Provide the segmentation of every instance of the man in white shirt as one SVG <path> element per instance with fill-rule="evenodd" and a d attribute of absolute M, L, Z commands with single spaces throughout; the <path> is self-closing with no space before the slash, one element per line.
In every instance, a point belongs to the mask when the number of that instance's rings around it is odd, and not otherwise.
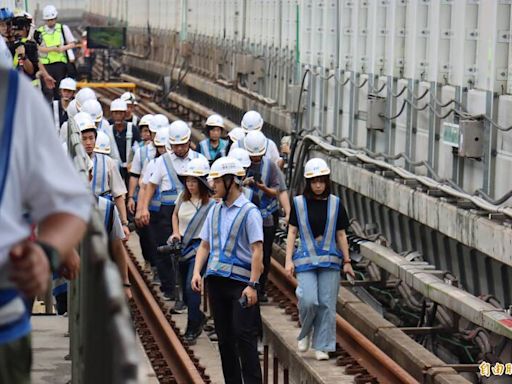
<path fill-rule="evenodd" d="M 24 383 L 30 381 L 30 320 L 24 301 L 46 291 L 51 269 L 60 272 L 65 278 L 74 278 L 78 272 L 79 260 L 73 257 L 73 250 L 85 232 L 90 213 L 92 199 L 85 182 L 74 169 L 71 161 L 64 153 L 56 135 L 50 111 L 41 94 L 34 89 L 27 79 L 13 71 L 8 71 L 0 68 L 0 116 L 5 117 L 0 124 L 0 200 L 0 383 Z M 33 224 L 38 224 L 38 240 L 34 242 L 28 240 L 31 233 L 31 225 L 23 216 L 27 210 Z"/>

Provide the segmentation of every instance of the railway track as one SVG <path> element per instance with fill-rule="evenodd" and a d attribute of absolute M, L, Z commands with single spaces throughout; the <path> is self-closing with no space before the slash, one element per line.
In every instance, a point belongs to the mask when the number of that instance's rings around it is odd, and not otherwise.
<path fill-rule="evenodd" d="M 130 254 L 129 267 L 129 274 L 133 287 L 134 298 L 132 308 L 136 326 L 147 354 L 161 383 L 210 383 L 211 379 L 206 373 L 204 367 L 200 365 L 192 350 L 182 338 L 179 330 L 169 314 L 165 314 L 164 305 L 154 287 L 151 287 L 149 278 L 142 269 L 129 249 Z M 336 319 L 337 335 L 337 350 L 333 355 L 335 364 L 344 370 L 345 374 L 354 375 L 354 383 L 417 383 L 419 382 L 338 314 Z M 270 284 L 268 293 L 285 311 L 294 321 L 298 321 L 297 300 L 295 296 L 296 280 L 287 277 L 282 266 L 273 258 L 271 271 L 269 275 Z M 171 121 L 180 119 L 193 123 L 193 140 L 197 142 L 202 136 L 200 129 L 206 109 L 191 102 L 186 105 L 177 103 L 174 97 L 170 113 L 143 95 L 137 113 L 162 113 L 167 115 Z M 119 97 L 124 91 L 120 89 L 100 89 L 96 92 L 101 95 L 100 101 L 108 104 L 111 99 Z"/>

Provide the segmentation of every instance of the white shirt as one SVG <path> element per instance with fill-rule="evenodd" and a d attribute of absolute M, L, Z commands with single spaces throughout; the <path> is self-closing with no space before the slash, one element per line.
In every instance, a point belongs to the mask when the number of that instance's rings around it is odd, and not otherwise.
<path fill-rule="evenodd" d="M 276 163 L 280 160 L 282 159 L 279 152 L 278 148 L 274 141 L 268 138 L 267 137 L 268 143 L 267 150 L 264 156 L 262 157 L 269 159 L 274 162 Z M 241 146 L 240 140 L 239 140 L 232 145 L 230 149 L 229 155 L 234 148 L 241 148 L 245 149 L 245 148 L 242 144 Z"/>
<path fill-rule="evenodd" d="M 146 163 L 156 155 L 156 149 L 152 143 L 147 144 L 142 147 L 138 147 L 135 152 L 130 171 L 130 173 L 141 175 L 143 169 Z M 145 158 L 144 162 L 141 162 L 141 157 L 146 156 L 146 150 L 148 153 L 149 159 Z"/>
<path fill-rule="evenodd" d="M 6 278 L 8 259 L 8 252 L 12 246 L 30 235 L 30 225 L 23 217 L 23 213 L 28 211 L 33 222 L 37 223 L 48 216 L 57 213 L 67 213 L 77 216 L 86 221 L 89 219 L 93 198 L 87 187 L 87 183 L 74 168 L 72 162 L 64 152 L 55 131 L 53 120 L 48 104 L 44 99 L 41 93 L 36 90 L 24 76 L 20 76 L 14 123 L 9 166 L 3 198 L 0 207 L 0 286 L 10 284 Z"/>
<path fill-rule="evenodd" d="M 156 159 L 155 169 L 152 175 L 149 180 L 152 184 L 159 185 L 161 191 L 167 191 L 172 189 L 172 185 L 169 179 L 168 173 L 162 155 Z M 188 163 L 194 158 L 202 157 L 206 160 L 204 156 L 190 149 L 186 157 L 181 158 L 172 153 L 170 155 L 177 175 L 183 174 L 186 170 Z"/>
<path fill-rule="evenodd" d="M 142 171 L 142 183 L 147 185 L 150 181 L 150 179 L 153 174 L 155 170 L 156 162 L 157 159 L 153 159 L 146 163 L 146 164 Z"/>

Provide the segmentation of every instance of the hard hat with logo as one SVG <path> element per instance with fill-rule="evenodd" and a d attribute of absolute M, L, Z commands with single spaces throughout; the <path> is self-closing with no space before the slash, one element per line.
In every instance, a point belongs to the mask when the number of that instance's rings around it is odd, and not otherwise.
<path fill-rule="evenodd" d="M 208 117 L 205 124 L 207 129 L 215 127 L 219 127 L 223 129 L 225 128 L 224 124 L 224 120 L 221 116 L 217 114 L 213 114 Z"/>
<path fill-rule="evenodd" d="M 3 38 L 3 37 L 0 36 L 0 67 L 3 68 L 7 69 L 11 69 L 13 64 L 13 59 L 9 49 L 8 48 Z"/>
<path fill-rule="evenodd" d="M 134 94 L 130 92 L 126 92 L 122 94 L 120 98 L 128 104 L 130 104 L 137 105 L 138 103 Z"/>
<path fill-rule="evenodd" d="M 330 174 L 330 169 L 327 164 L 323 159 L 319 158 L 314 158 L 309 160 L 306 164 L 304 168 L 304 178 L 308 179 L 321 176 L 326 176 Z"/>
<path fill-rule="evenodd" d="M 218 159 L 212 164 L 210 172 L 210 178 L 214 179 L 222 177 L 226 175 L 231 175 L 241 177 L 245 176 L 245 170 L 240 162 L 236 159 L 232 157 L 223 157 Z"/>
<path fill-rule="evenodd" d="M 103 110 L 101 104 L 96 100 L 87 100 L 82 106 L 81 111 L 84 112 L 89 113 L 95 122 L 98 123 L 102 120 L 103 116 Z"/>
<path fill-rule="evenodd" d="M 96 101 L 97 97 L 95 93 L 91 88 L 86 87 L 79 90 L 76 95 L 75 98 L 77 102 L 77 108 L 80 112 L 82 106 L 87 100 L 91 100 L 92 99 Z"/>
<path fill-rule="evenodd" d="M 145 114 L 140 120 L 138 125 L 139 127 L 146 126 L 150 127 L 150 124 L 154 117 L 152 114 Z M 151 128 L 150 129 L 151 131 Z"/>
<path fill-rule="evenodd" d="M 166 146 L 168 142 L 169 135 L 168 134 L 168 129 L 159 129 L 156 133 L 155 137 L 154 138 L 153 143 L 155 147 L 159 147 Z"/>
<path fill-rule="evenodd" d="M 95 144 L 94 152 L 102 154 L 110 155 L 111 151 L 111 146 L 110 139 L 108 135 L 102 131 L 98 131 L 98 132 Z"/>
<path fill-rule="evenodd" d="M 58 12 L 55 6 L 51 5 L 48 5 L 44 7 L 43 12 L 43 19 L 46 20 L 51 20 L 57 18 L 58 14 Z"/>
<path fill-rule="evenodd" d="M 96 126 L 92 118 L 89 113 L 84 112 L 80 112 L 75 115 L 74 120 L 77 124 L 78 128 L 81 133 L 87 131 L 92 130 L 96 131 Z"/>
<path fill-rule="evenodd" d="M 246 133 L 244 129 L 240 127 L 236 127 L 232 129 L 228 134 L 229 137 L 232 142 L 237 142 L 237 141 L 242 139 L 245 137 Z"/>
<path fill-rule="evenodd" d="M 204 157 L 200 157 L 191 160 L 187 165 L 185 172 L 181 176 L 204 177 L 208 176 L 210 172 L 210 168 L 208 160 Z"/>
<path fill-rule="evenodd" d="M 264 134 L 260 131 L 251 131 L 247 133 L 244 141 L 245 147 L 250 156 L 261 156 L 265 155 L 267 148 L 268 141 Z"/>
<path fill-rule="evenodd" d="M 170 124 L 169 129 L 169 143 L 172 145 L 186 144 L 190 141 L 191 131 L 187 123 L 181 120 L 177 120 Z"/>
<path fill-rule="evenodd" d="M 245 169 L 251 165 L 251 161 L 249 155 L 249 154 L 245 149 L 241 148 L 233 148 L 230 152 L 228 156 L 237 159 L 241 164 Z"/>
<path fill-rule="evenodd" d="M 76 86 L 76 82 L 74 79 L 67 77 L 69 78 L 66 78 L 62 79 L 59 85 L 59 89 L 62 89 L 76 91 L 77 87 Z"/>
<path fill-rule="evenodd" d="M 257 111 L 251 110 L 247 112 L 246 112 L 243 117 L 241 123 L 241 127 L 247 131 L 247 132 L 252 131 L 258 131 L 262 129 L 264 122 L 261 116 Z"/>
<path fill-rule="evenodd" d="M 76 105 L 76 100 L 74 99 L 70 101 L 67 108 L 66 107 L 66 111 L 68 115 L 68 117 L 73 118 L 78 112 Z"/>
<path fill-rule="evenodd" d="M 123 100 L 119 98 L 117 99 L 116 99 L 111 102 L 110 109 L 111 112 L 123 112 L 127 111 L 127 103 Z"/>

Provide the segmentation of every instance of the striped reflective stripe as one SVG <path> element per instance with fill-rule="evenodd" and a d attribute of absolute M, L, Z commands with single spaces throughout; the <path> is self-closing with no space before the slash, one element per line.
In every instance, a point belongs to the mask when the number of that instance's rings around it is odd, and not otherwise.
<path fill-rule="evenodd" d="M 105 155 L 94 153 L 93 170 L 93 178 L 91 182 L 92 184 L 91 186 L 93 191 L 96 196 L 102 195 L 110 190 L 110 188 L 107 188 L 107 159 Z"/>
<path fill-rule="evenodd" d="M 341 258 L 336 256 L 332 256 L 328 255 L 329 256 L 319 256 L 316 260 L 318 264 L 321 263 L 329 263 L 341 265 Z M 305 258 L 299 258 L 294 260 L 294 265 L 296 266 L 300 266 L 308 264 L 312 264 L 312 260 L 308 257 L 303 257 Z"/>
<path fill-rule="evenodd" d="M 10 160 L 11 145 L 14 121 L 14 116 L 16 107 L 18 90 L 18 75 L 16 71 L 12 71 L 0 70 L 0 84 L 8 84 L 8 86 L 0 87 L 0 120 L 3 115 L 3 121 L 0 121 L 0 204 L 1 204 L 7 178 Z"/>
<path fill-rule="evenodd" d="M 278 208 L 278 203 L 277 199 L 273 198 L 268 198 L 261 189 L 256 189 L 256 192 L 259 197 L 260 201 L 260 212 L 264 220 L 266 218 L 275 212 Z M 261 174 L 261 178 L 265 185 L 269 186 L 270 180 L 270 160 L 263 158 L 260 166 Z"/>
<path fill-rule="evenodd" d="M 235 274 L 249 279 L 251 276 L 251 271 L 242 267 L 234 265 L 228 263 L 216 262 L 217 263 L 211 262 L 208 269 L 214 271 L 218 272 L 222 272 L 231 274 Z"/>
<path fill-rule="evenodd" d="M 154 212 L 158 212 L 160 208 L 161 204 L 161 193 L 159 188 L 157 187 L 151 201 L 150 200 L 149 210 Z"/>
<path fill-rule="evenodd" d="M 182 239 L 182 243 L 185 248 L 188 247 L 191 240 L 198 238 L 201 230 L 206 219 L 209 211 L 215 204 L 215 201 L 209 201 L 208 203 L 201 206 L 194 215 L 189 223 Z"/>
<path fill-rule="evenodd" d="M 24 303 L 20 296 L 17 296 L 4 305 L 0 306 L 0 327 L 5 326 L 16 321 L 17 321 L 23 317 L 26 311 L 26 308 Z"/>
<path fill-rule="evenodd" d="M 183 190 L 183 186 L 179 179 L 173 163 L 171 158 L 169 154 L 165 153 L 166 154 L 162 155 L 162 159 L 168 175 L 170 184 L 171 184 L 171 189 L 180 192 Z"/>
<path fill-rule="evenodd" d="M 228 259 L 232 259 L 234 250 L 235 250 L 240 230 L 250 210 L 256 208 L 250 202 L 246 202 L 239 210 L 231 226 L 223 251 L 221 251 L 220 226 L 222 218 L 221 212 L 222 204 L 218 204 L 212 209 L 214 209 L 211 220 L 212 235 L 211 244 L 210 259 L 208 267 L 211 271 L 229 272 L 228 266 L 233 268 L 232 272 L 242 276 L 250 276 L 250 264 L 248 269 L 241 267 L 232 266 L 231 263 L 221 261 L 221 254 Z M 235 268 L 240 269 L 238 272 L 233 272 Z"/>
<path fill-rule="evenodd" d="M 161 205 L 174 205 L 178 197 L 179 193 L 175 190 L 171 190 L 167 191 L 162 191 L 160 201 Z"/>
<path fill-rule="evenodd" d="M 207 159 L 208 160 L 212 160 L 211 156 L 210 155 L 210 148 L 209 143 L 210 143 L 209 139 L 203 139 L 199 144 L 201 151 L 201 152 Z"/>

